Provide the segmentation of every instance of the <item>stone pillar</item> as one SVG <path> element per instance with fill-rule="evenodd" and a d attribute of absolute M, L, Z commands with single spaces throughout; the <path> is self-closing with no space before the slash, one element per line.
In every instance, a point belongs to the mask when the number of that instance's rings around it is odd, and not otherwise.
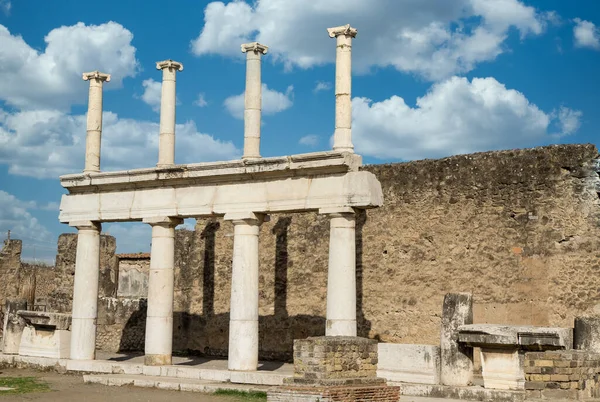
<path fill-rule="evenodd" d="M 467 386 L 472 382 L 473 370 L 473 348 L 465 345 L 458 342 L 458 328 L 462 325 L 473 324 L 473 318 L 472 295 L 469 293 L 458 293 L 454 294 L 450 293 L 445 296 L 442 309 L 440 346 L 441 350 L 441 370 L 440 377 L 442 385 L 463 386 Z"/>
<path fill-rule="evenodd" d="M 22 335 L 26 323 L 24 319 L 16 313 L 20 310 L 27 310 L 27 301 L 19 299 L 20 300 L 7 300 L 5 303 L 5 314 L 3 326 L 3 345 L 2 350 L 3 354 L 18 354 Z"/>
<path fill-rule="evenodd" d="M 174 283 L 175 227 L 184 221 L 178 218 L 162 217 L 143 219 L 144 223 L 152 225 L 152 233 L 151 256 L 148 285 L 147 314 L 145 337 L 145 365 L 157 366 L 162 365 L 171 365 L 172 359 L 173 313 Z"/>
<path fill-rule="evenodd" d="M 351 127 L 352 119 L 351 92 L 351 56 L 352 38 L 356 37 L 357 30 L 348 25 L 331 28 L 328 28 L 329 37 L 337 39 L 336 54 L 336 74 L 335 89 L 336 103 L 335 126 L 333 150 L 343 152 L 354 152 L 352 141 Z"/>
<path fill-rule="evenodd" d="M 100 256 L 100 239 L 101 225 L 97 222 L 83 221 L 69 224 L 78 228 L 76 259 L 72 311 L 72 327 L 70 351 L 70 358 L 74 360 L 91 360 L 95 359 L 98 290 L 99 284 Z"/>
<path fill-rule="evenodd" d="M 593 317 L 579 317 L 575 318 L 574 327 L 574 349 L 583 350 L 595 353 L 600 353 L 600 316 L 595 316 Z"/>
<path fill-rule="evenodd" d="M 318 212 L 328 214 L 330 221 L 329 259 L 328 267 L 326 325 L 326 336 L 357 336 L 356 309 L 356 272 L 355 229 L 355 216 L 353 208 L 339 208 L 334 210 L 322 210 Z"/>
<path fill-rule="evenodd" d="M 256 370 L 258 366 L 258 294 L 259 258 L 258 249 L 259 243 L 258 239 L 260 226 L 264 220 L 264 215 L 251 213 L 244 214 L 226 214 L 224 220 L 231 220 L 234 226 L 234 242 L 232 269 L 228 362 L 228 370 L 251 371 Z"/>
<path fill-rule="evenodd" d="M 100 172 L 101 139 L 102 127 L 102 114 L 103 108 L 102 104 L 103 98 L 103 82 L 109 82 L 111 77 L 109 74 L 100 73 L 98 70 L 93 72 L 83 73 L 83 80 L 90 82 L 87 121 L 86 151 L 84 173 Z"/>
<path fill-rule="evenodd" d="M 267 53 L 268 47 L 257 42 L 240 45 L 242 52 L 247 54 L 246 75 L 245 103 L 244 118 L 244 150 L 243 159 L 256 158 L 260 158 L 261 105 L 262 101 L 261 86 L 261 56 Z"/>
<path fill-rule="evenodd" d="M 158 162 L 157 167 L 162 168 L 174 166 L 175 147 L 176 85 L 176 72 L 184 70 L 181 63 L 171 60 L 166 60 L 156 63 L 156 68 L 163 71 L 163 76 L 161 98 L 160 121 L 159 149 L 158 154 Z"/>

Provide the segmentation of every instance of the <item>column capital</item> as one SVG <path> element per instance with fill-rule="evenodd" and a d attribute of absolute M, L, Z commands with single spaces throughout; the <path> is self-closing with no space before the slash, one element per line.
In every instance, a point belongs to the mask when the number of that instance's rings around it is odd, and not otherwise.
<path fill-rule="evenodd" d="M 73 222 L 69 222 L 69 226 L 74 227 L 75 227 L 79 230 L 92 230 L 101 231 L 101 223 L 96 221 L 71 221 Z"/>
<path fill-rule="evenodd" d="M 268 52 L 268 46 L 261 44 L 257 42 L 252 42 L 250 43 L 243 44 L 242 43 L 241 48 L 242 53 L 244 53 L 252 51 L 256 53 L 265 54 Z"/>
<path fill-rule="evenodd" d="M 349 36 L 353 38 L 356 37 L 357 33 L 357 29 L 350 26 L 350 24 L 345 24 L 347 25 L 337 27 L 327 28 L 328 33 L 331 38 L 334 38 L 340 35 L 344 35 Z"/>
<path fill-rule="evenodd" d="M 96 80 L 109 82 L 111 80 L 111 76 L 110 74 L 102 73 L 96 70 L 97 71 L 87 72 L 82 74 L 83 81 L 87 81 L 92 79 L 96 79 Z"/>
<path fill-rule="evenodd" d="M 262 213 L 246 212 L 236 212 L 232 213 L 226 213 L 223 219 L 227 221 L 231 221 L 235 224 L 244 224 L 242 223 L 251 224 L 257 224 L 259 225 L 270 220 L 270 216 L 266 214 Z"/>
<path fill-rule="evenodd" d="M 320 208 L 319 210 L 319 214 L 330 215 L 345 215 L 350 214 L 354 216 L 355 212 L 354 208 L 350 207 L 330 207 L 328 208 Z"/>
<path fill-rule="evenodd" d="M 169 60 L 159 61 L 161 62 L 156 62 L 156 68 L 157 70 L 161 70 L 167 68 L 172 68 L 178 71 L 182 71 L 183 67 L 182 63 L 174 61 L 175 60 L 167 59 Z"/>
<path fill-rule="evenodd" d="M 183 223 L 183 219 L 176 217 L 152 217 L 148 218 L 143 218 L 143 223 L 146 223 L 152 226 L 159 225 L 157 226 L 171 227 L 175 227 Z"/>

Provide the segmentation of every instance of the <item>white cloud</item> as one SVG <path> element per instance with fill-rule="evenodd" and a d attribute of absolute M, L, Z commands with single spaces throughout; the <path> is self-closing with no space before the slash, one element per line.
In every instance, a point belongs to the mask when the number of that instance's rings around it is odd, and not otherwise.
<path fill-rule="evenodd" d="M 319 140 L 319 137 L 315 135 L 307 135 L 299 139 L 299 144 L 308 146 L 313 147 L 317 145 Z"/>
<path fill-rule="evenodd" d="M 327 91 L 331 89 L 332 88 L 332 84 L 330 82 L 318 81 L 317 81 L 314 89 L 313 90 L 314 94 L 315 93 L 322 91 Z"/>
<path fill-rule="evenodd" d="M 558 111 L 552 115 L 559 127 L 560 128 L 559 135 L 570 135 L 578 131 L 581 125 L 581 118 L 583 114 L 581 111 L 577 111 L 563 106 L 561 106 Z"/>
<path fill-rule="evenodd" d="M 552 13 L 541 13 L 517 0 L 460 0 L 450 1 L 428 0 L 315 0 L 308 2 L 304 0 L 259 0 L 250 5 L 239 0 L 226 4 L 217 1 L 209 4 L 205 10 L 205 23 L 200 35 L 190 43 L 195 55 L 214 54 L 243 57 L 238 47 L 242 43 L 256 40 L 269 46 L 272 61 L 283 63 L 287 69 L 295 67 L 306 68 L 335 61 L 335 42 L 327 36 L 326 28 L 355 21 L 362 21 L 355 27 L 360 31 L 353 45 L 353 64 L 357 72 L 367 72 L 370 68 L 392 66 L 400 71 L 414 73 L 431 80 L 439 80 L 454 74 L 471 71 L 479 63 L 492 60 L 506 50 L 505 41 L 511 28 L 516 28 L 522 37 L 541 34 Z M 302 34 L 298 35 L 298 27 L 302 27 Z"/>
<path fill-rule="evenodd" d="M 290 108 L 293 104 L 293 85 L 288 86 L 284 93 L 269 89 L 264 82 L 262 85 L 262 114 L 267 115 L 272 115 L 283 111 Z M 244 92 L 242 94 L 231 96 L 225 99 L 224 104 L 225 107 L 232 116 L 239 119 L 243 119 L 244 115 Z"/>
<path fill-rule="evenodd" d="M 583 20 L 577 18 L 573 20 L 576 24 L 573 31 L 574 35 L 575 45 L 578 47 L 587 47 L 595 49 L 600 51 L 600 29 L 595 25 L 591 22 Z"/>
<path fill-rule="evenodd" d="M 144 92 L 140 98 L 147 104 L 156 112 L 160 111 L 162 84 L 161 82 L 158 82 L 153 79 L 147 79 L 142 82 L 142 86 L 144 87 Z"/>
<path fill-rule="evenodd" d="M 432 86 L 426 95 L 418 99 L 414 108 L 407 105 L 401 97 L 395 96 L 380 102 L 358 97 L 353 99 L 353 140 L 358 153 L 375 157 L 407 160 L 438 157 L 489 150 L 531 146 L 550 141 L 557 136 L 571 134 L 578 129 L 581 112 L 562 107 L 557 114 L 543 112 L 520 92 L 507 88 L 493 78 L 475 78 L 471 82 L 465 78 L 453 77 Z M 553 123 L 560 128 L 560 132 L 554 133 L 550 130 Z"/>
<path fill-rule="evenodd" d="M 5 235 L 9 229 L 11 232 L 11 238 L 16 239 L 21 239 L 23 242 L 23 254 L 26 258 L 31 257 L 34 245 L 36 248 L 36 258 L 40 258 L 51 261 L 56 253 L 56 245 L 53 235 L 28 211 L 37 207 L 35 201 L 24 201 L 7 192 L 0 190 L 0 234 Z"/>
<path fill-rule="evenodd" d="M 203 93 L 199 93 L 197 99 L 193 104 L 199 107 L 204 107 L 208 106 L 208 103 L 205 98 L 205 94 Z"/>
<path fill-rule="evenodd" d="M 9 113 L 0 109 L 0 164 L 8 164 L 10 173 L 35 177 L 44 177 L 55 178 L 59 175 L 81 171 L 84 163 L 86 123 L 86 115 L 70 115 L 54 110 L 40 110 Z M 101 166 L 102 171 L 147 167 L 155 166 L 157 159 L 159 123 L 122 118 L 111 112 L 104 112 L 102 141 Z M 176 163 L 183 163 L 233 159 L 239 156 L 240 152 L 231 142 L 223 142 L 207 134 L 199 132 L 193 120 L 176 125 Z"/>
<path fill-rule="evenodd" d="M 6 16 L 10 15 L 10 12 L 12 5 L 10 0 L 0 0 L 0 8 Z"/>
<path fill-rule="evenodd" d="M 71 26 L 63 26 L 50 31 L 45 38 L 46 46 L 42 53 L 27 44 L 22 37 L 11 35 L 7 28 L 0 25 L 0 96 L 0 100 L 22 109 L 56 108 L 67 109 L 71 104 L 85 102 L 89 84 L 82 80 L 81 73 L 88 71 L 99 70 L 112 75 L 111 82 L 105 85 L 108 90 L 120 87 L 124 78 L 133 76 L 137 73 L 138 63 L 135 57 L 136 49 L 131 45 L 132 33 L 116 22 L 109 22 L 104 24 L 87 26 L 81 23 Z"/>

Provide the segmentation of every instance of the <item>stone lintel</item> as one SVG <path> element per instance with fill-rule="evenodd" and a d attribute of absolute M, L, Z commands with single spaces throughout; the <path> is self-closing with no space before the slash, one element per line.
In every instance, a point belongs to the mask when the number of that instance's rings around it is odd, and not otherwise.
<path fill-rule="evenodd" d="M 160 61 L 161 62 L 156 62 L 156 68 L 157 70 L 161 70 L 165 68 L 172 68 L 178 71 L 182 71 L 183 67 L 182 63 L 169 59 L 168 60 Z"/>
<path fill-rule="evenodd" d="M 491 324 L 472 324 L 470 325 L 463 325 L 458 328 L 459 335 L 457 341 L 475 347 L 497 347 L 504 348 L 544 350 L 559 349 L 572 349 L 573 345 L 573 328 L 522 326 L 501 325 Z"/>
<path fill-rule="evenodd" d="M 350 24 L 345 24 L 347 25 L 337 27 L 327 28 L 328 33 L 331 38 L 334 38 L 340 35 L 344 35 L 352 37 L 352 38 L 356 37 L 357 33 L 357 29 L 351 27 Z"/>
<path fill-rule="evenodd" d="M 96 70 L 97 71 L 83 73 L 82 77 L 84 81 L 87 81 L 91 79 L 97 79 L 97 80 L 109 82 L 111 80 L 111 76 L 110 74 L 102 73 Z"/>
<path fill-rule="evenodd" d="M 246 43 L 241 45 L 241 51 L 244 53 L 252 51 L 256 53 L 265 54 L 268 52 L 268 46 L 261 44 L 257 42 L 253 42 L 249 43 Z"/>
<path fill-rule="evenodd" d="M 148 217 L 150 218 L 145 218 L 142 220 L 144 224 L 145 223 L 152 225 L 171 226 L 175 226 L 179 225 L 183 223 L 183 219 L 176 217 Z"/>
<path fill-rule="evenodd" d="M 50 326 L 55 327 L 56 330 L 68 330 L 71 325 L 71 314 L 61 313 L 45 312 L 24 310 L 20 310 L 16 313 L 23 318 L 28 325 L 37 326 Z"/>

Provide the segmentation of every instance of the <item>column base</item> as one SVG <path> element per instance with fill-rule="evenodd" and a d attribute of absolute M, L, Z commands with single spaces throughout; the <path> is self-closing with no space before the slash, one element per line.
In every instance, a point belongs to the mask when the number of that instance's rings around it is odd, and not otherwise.
<path fill-rule="evenodd" d="M 158 366 L 171 365 L 172 363 L 172 357 L 171 355 L 161 354 L 155 354 L 153 355 L 145 355 L 144 358 L 144 364 L 148 366 Z"/>
<path fill-rule="evenodd" d="M 254 320 L 232 320 L 230 323 L 229 348 L 228 357 L 228 369 L 238 371 L 255 371 L 258 367 L 258 321 Z"/>
<path fill-rule="evenodd" d="M 356 320 L 331 319 L 326 321 L 326 336 L 357 336 L 357 324 Z"/>

